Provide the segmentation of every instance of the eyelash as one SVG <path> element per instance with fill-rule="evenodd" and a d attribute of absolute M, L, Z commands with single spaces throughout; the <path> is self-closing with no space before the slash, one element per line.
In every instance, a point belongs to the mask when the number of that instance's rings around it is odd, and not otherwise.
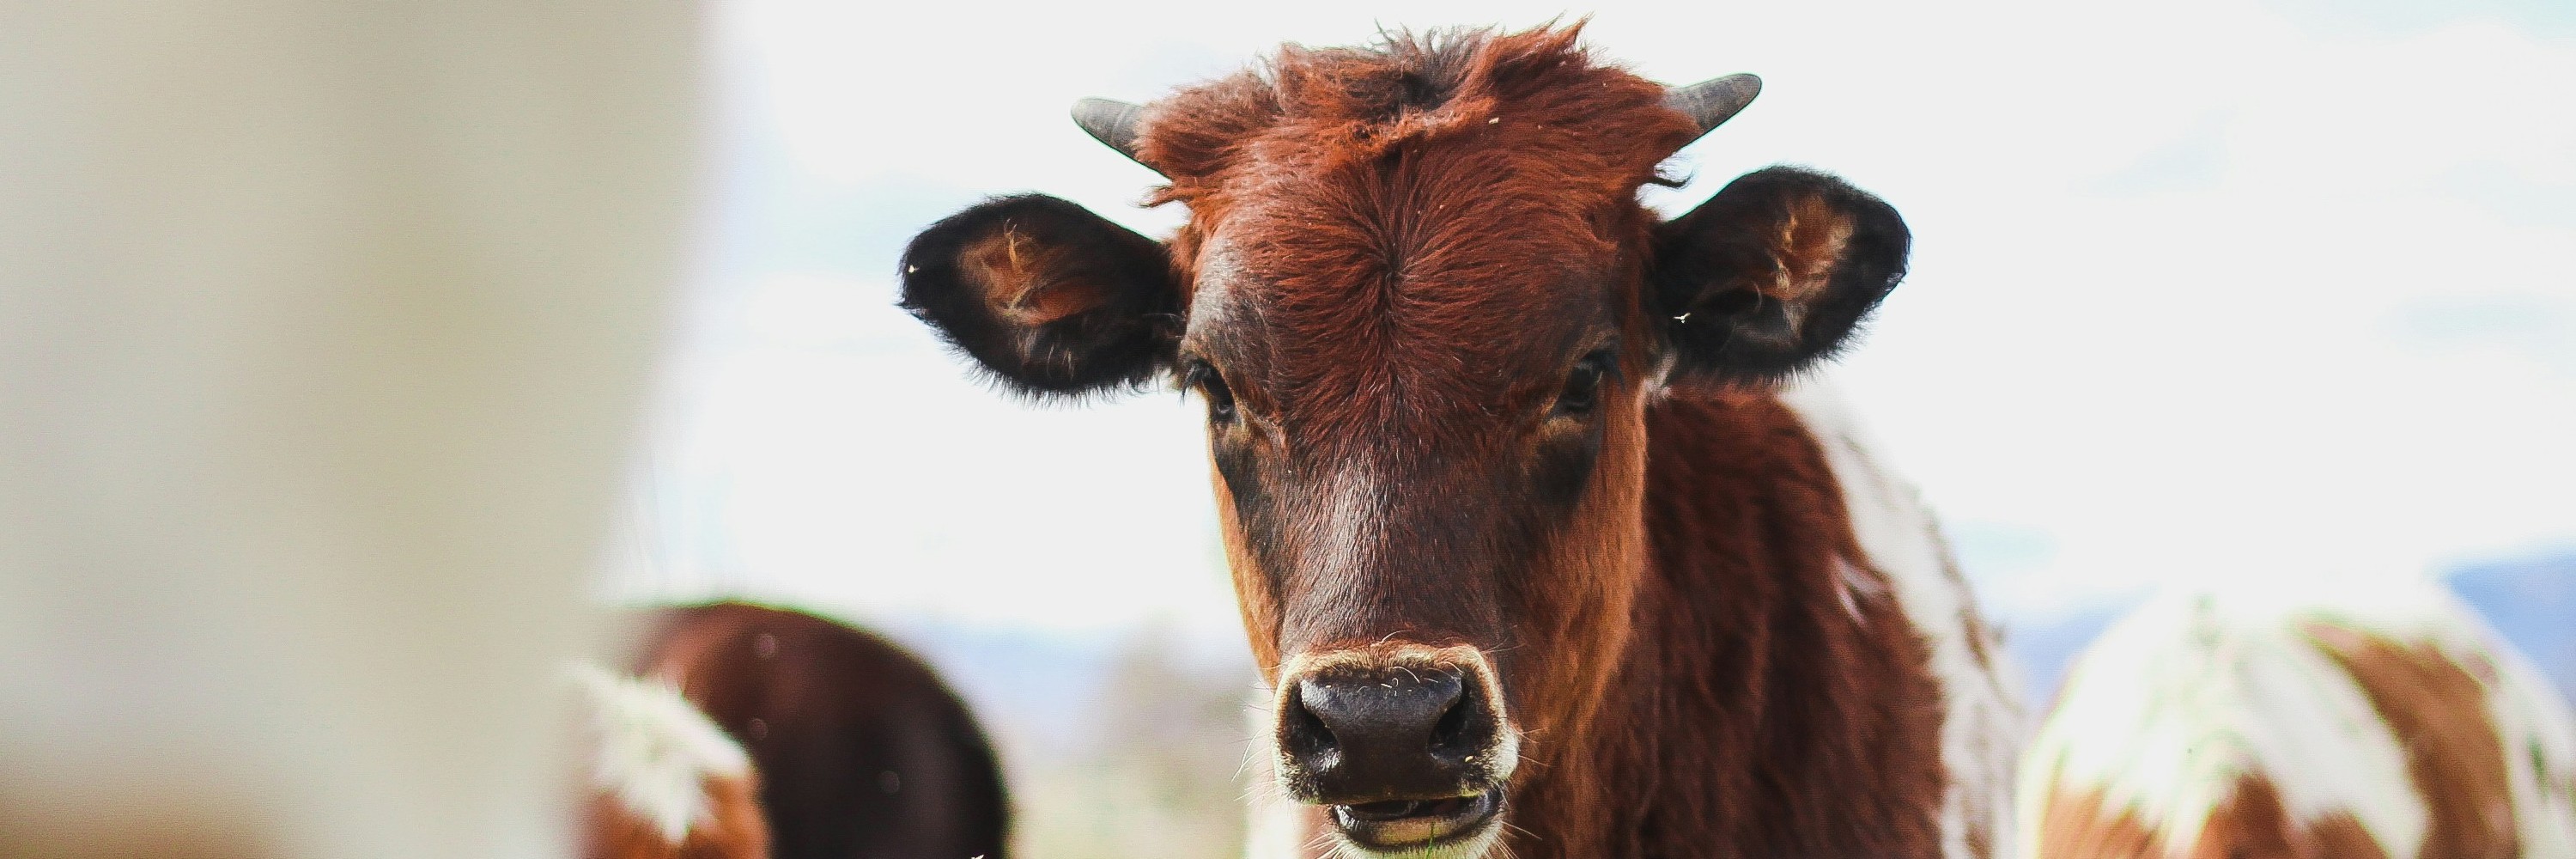
<path fill-rule="evenodd" d="M 1183 387 L 1197 390 L 1207 402 L 1211 421 L 1220 422 L 1230 422 L 1236 417 L 1236 406 L 1230 389 L 1212 366 L 1204 362 L 1193 362 L 1185 372 L 1183 380 Z"/>
<path fill-rule="evenodd" d="M 1589 413 L 1597 404 L 1600 385 L 1610 376 L 1615 367 L 1610 350 L 1597 350 L 1581 359 L 1569 373 L 1566 384 L 1554 406 L 1555 413 L 1568 416 L 1581 416 Z"/>

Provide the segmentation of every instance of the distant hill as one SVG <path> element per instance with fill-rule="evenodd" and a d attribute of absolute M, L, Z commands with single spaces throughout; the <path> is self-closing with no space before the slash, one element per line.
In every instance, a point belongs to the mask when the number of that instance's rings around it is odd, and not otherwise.
<path fill-rule="evenodd" d="M 2565 695 L 2576 700 L 2576 553 L 2513 561 L 2477 564 L 2458 568 L 2445 577 L 2448 584 L 2508 641 L 2534 661 Z M 2004 618 L 2007 649 L 2025 673 L 2025 689 L 2034 708 L 2047 707 L 2070 662 L 2097 636 L 2138 604 L 2141 597 L 2094 606 L 2056 616 Z"/>
<path fill-rule="evenodd" d="M 2516 561 L 2474 565 L 2455 570 L 2447 580 L 2462 598 L 2477 608 L 2501 634 L 2532 658 L 2565 694 L 2576 699 L 2576 553 Z"/>
<path fill-rule="evenodd" d="M 2033 713 L 2041 712 L 2050 704 L 2067 668 L 2084 647 L 2137 604 L 2135 600 L 2124 601 L 2087 607 L 2058 616 L 2042 618 L 2005 618 L 2003 622 L 2005 648 L 2023 674 L 2026 700 Z"/>
<path fill-rule="evenodd" d="M 915 621 L 887 630 L 936 663 L 1010 742 L 1043 754 L 1064 754 L 1096 743 L 1098 698 L 1141 638 L 1154 638 L 1150 631 L 1084 635 Z M 2572 699 L 2576 699 L 2576 552 L 2527 559 L 2462 566 L 2445 577 L 2450 586 Z M 2107 627 L 2137 605 L 2128 598 L 2047 617 L 2003 617 L 2007 649 L 2024 674 L 2024 687 L 2034 709 L 2046 708 L 2072 659 Z M 1189 641 L 1174 649 L 1178 669 L 1220 689 L 1232 684 L 1248 687 L 1250 672 L 1239 640 Z"/>

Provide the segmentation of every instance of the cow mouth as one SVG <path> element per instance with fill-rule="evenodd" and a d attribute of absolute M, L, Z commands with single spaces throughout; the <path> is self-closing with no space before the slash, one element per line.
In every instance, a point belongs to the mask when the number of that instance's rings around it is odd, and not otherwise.
<path fill-rule="evenodd" d="M 1475 795 L 1427 800 L 1401 800 L 1330 806 L 1332 819 L 1342 835 L 1358 847 L 1375 852 L 1392 852 L 1426 848 L 1475 837 L 1495 818 L 1503 805 L 1499 789 Z"/>

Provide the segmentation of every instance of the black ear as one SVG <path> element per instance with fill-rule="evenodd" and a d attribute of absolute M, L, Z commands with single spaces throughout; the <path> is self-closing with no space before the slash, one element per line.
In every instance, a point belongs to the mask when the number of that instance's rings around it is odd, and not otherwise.
<path fill-rule="evenodd" d="M 1672 378 L 1776 380 L 1835 353 L 1863 319 L 1904 275 L 1911 235 L 1892 206 L 1832 176 L 1789 167 L 1774 167 L 1741 176 L 1693 212 L 1657 227 L 1649 293 L 1667 333 Z"/>
<path fill-rule="evenodd" d="M 914 238 L 901 258 L 902 305 L 1015 391 L 1032 395 L 1075 395 L 1143 383 L 1168 362 L 1181 298 L 1163 246 L 1070 202 L 1041 194 L 995 198 L 938 222 Z"/>

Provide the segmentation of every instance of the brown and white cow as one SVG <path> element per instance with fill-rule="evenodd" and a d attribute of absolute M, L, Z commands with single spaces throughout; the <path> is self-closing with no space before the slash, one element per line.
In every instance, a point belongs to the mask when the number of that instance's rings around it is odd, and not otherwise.
<path fill-rule="evenodd" d="M 587 859 L 769 859 L 769 832 L 758 801 L 758 781 L 746 752 L 668 682 L 616 674 L 594 667 L 579 671 L 588 719 L 587 778 L 581 812 L 582 855 Z"/>
<path fill-rule="evenodd" d="M 2428 584 L 2377 586 L 2331 583 L 2298 589 L 2295 600 L 2248 593 L 2177 593 L 2152 602 L 2111 629 L 2081 656 L 2023 765 L 2020 804 L 2024 854 L 2035 859 L 2479 859 L 2576 857 L 2576 716 L 2540 674 L 2445 591 Z"/>
<path fill-rule="evenodd" d="M 1892 207 L 1834 177 L 1785 167 L 1744 175 L 1687 216 L 1661 221 L 1637 197 L 1668 157 L 1745 105 L 1759 84 L 1743 74 L 1673 91 L 1593 58 L 1571 29 L 1394 37 L 1371 49 L 1286 48 L 1258 69 L 1185 89 L 1145 107 L 1089 99 L 1075 109 L 1086 130 L 1170 180 L 1152 200 L 1185 204 L 1190 218 L 1168 241 L 1147 239 L 1060 198 L 998 198 L 945 219 L 915 238 L 903 260 L 903 303 L 1004 384 L 1031 397 L 1078 397 L 1172 378 L 1204 397 L 1216 500 L 1247 633 L 1273 694 L 1261 759 L 1274 788 L 1257 815 L 1257 856 L 1440 857 L 1992 856 L 2007 836 L 2017 707 L 1962 583 L 1912 490 L 1875 464 L 1830 396 L 1786 380 L 1833 353 L 1903 274 L 1910 235 Z"/>
<path fill-rule="evenodd" d="M 1003 859 L 1007 856 L 1008 800 L 996 755 L 966 704 L 922 661 L 874 634 L 806 613 L 737 601 L 663 609 L 644 620 L 645 639 L 630 667 L 635 673 L 669 683 L 746 749 L 760 780 L 760 794 L 775 859 L 869 859 L 873 857 L 936 857 Z"/>

